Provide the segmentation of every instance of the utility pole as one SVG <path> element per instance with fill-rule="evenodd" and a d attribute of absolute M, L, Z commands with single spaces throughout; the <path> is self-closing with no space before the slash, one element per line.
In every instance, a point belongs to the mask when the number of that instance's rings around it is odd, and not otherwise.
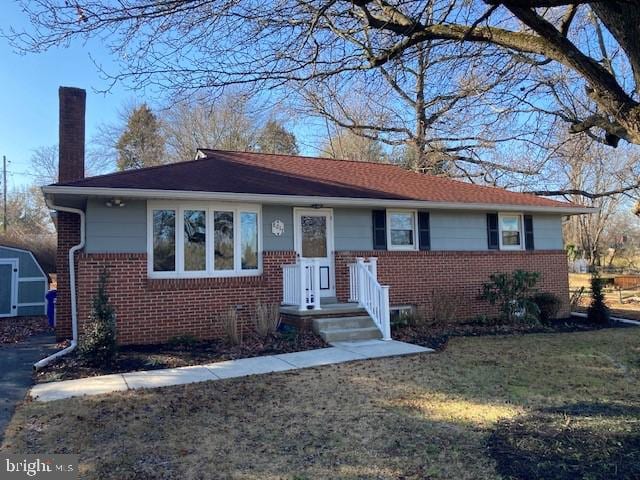
<path fill-rule="evenodd" d="M 3 219 L 3 228 L 5 235 L 7 231 L 7 164 L 6 155 L 3 155 L 3 209 L 4 214 Z"/>

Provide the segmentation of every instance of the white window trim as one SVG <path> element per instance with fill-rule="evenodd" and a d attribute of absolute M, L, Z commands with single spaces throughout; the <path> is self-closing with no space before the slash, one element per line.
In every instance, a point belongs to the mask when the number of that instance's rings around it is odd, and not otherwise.
<path fill-rule="evenodd" d="M 500 250 L 520 251 L 525 249 L 524 228 L 524 221 L 523 214 L 521 213 L 502 212 L 498 214 L 498 224 L 499 246 Z M 519 221 L 520 245 L 503 245 L 502 230 L 502 217 L 518 217 Z"/>
<path fill-rule="evenodd" d="M 387 250 L 406 251 L 414 251 L 418 250 L 418 239 L 417 210 L 413 209 L 386 209 L 386 224 L 387 246 Z M 391 240 L 391 215 L 395 213 L 409 213 L 413 215 L 413 244 L 409 245 L 393 246 Z"/>
<path fill-rule="evenodd" d="M 262 216 L 261 205 L 232 203 L 208 202 L 160 201 L 147 201 L 147 274 L 149 278 L 222 278 L 256 276 L 261 275 L 263 271 L 262 232 Z M 176 252 L 175 271 L 161 272 L 153 272 L 153 210 L 172 210 L 176 212 L 175 237 Z M 206 271 L 184 271 L 184 214 L 185 210 L 204 210 L 206 214 Z M 213 251 L 214 231 L 213 227 L 214 211 L 232 211 L 234 215 L 234 270 L 215 270 Z M 258 268 L 254 270 L 241 270 L 241 254 L 240 213 L 257 213 L 258 255 Z"/>

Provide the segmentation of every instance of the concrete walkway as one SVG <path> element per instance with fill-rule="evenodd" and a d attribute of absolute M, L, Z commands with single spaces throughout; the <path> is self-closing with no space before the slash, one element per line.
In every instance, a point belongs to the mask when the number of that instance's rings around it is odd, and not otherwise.
<path fill-rule="evenodd" d="M 53 335 L 46 334 L 33 336 L 20 343 L 0 346 L 0 445 L 5 431 L 17 404 L 24 399 L 33 382 L 32 377 L 33 363 L 55 351 L 55 339 Z"/>
<path fill-rule="evenodd" d="M 93 395 L 144 388 L 152 388 L 232 378 L 335 364 L 351 361 L 428 352 L 433 352 L 432 349 L 397 341 L 368 340 L 368 341 L 335 343 L 329 348 L 219 362 L 210 364 L 170 369 L 142 371 L 39 384 L 32 388 L 30 394 L 35 401 L 50 401 L 85 395 Z"/>

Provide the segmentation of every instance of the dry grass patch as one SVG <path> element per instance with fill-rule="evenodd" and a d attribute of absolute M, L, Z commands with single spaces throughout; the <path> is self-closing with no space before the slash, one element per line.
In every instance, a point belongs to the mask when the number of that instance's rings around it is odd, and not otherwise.
<path fill-rule="evenodd" d="M 382 359 L 240 379 L 45 403 L 27 403 L 19 408 L 6 435 L 5 451 L 79 453 L 85 478 L 143 479 L 148 478 L 300 479 L 499 479 L 498 463 L 488 452 L 488 441 L 501 422 L 516 420 L 529 412 L 584 403 L 615 404 L 621 412 L 617 419 L 626 425 L 635 420 L 640 404 L 640 329 L 614 329 L 592 332 L 452 339 L 449 348 L 441 353 Z M 607 423 L 596 418 L 591 427 L 606 433 Z"/>

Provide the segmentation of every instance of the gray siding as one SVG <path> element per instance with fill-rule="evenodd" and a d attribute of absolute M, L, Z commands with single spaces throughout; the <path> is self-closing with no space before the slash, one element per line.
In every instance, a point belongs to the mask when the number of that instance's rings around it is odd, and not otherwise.
<path fill-rule="evenodd" d="M 86 218 L 86 253 L 146 253 L 146 201 L 127 201 L 124 208 L 105 207 L 104 200 L 92 199 L 87 201 Z"/>
<path fill-rule="evenodd" d="M 87 236 L 86 252 L 91 253 L 146 253 L 146 201 L 129 201 L 124 208 L 108 208 L 100 200 L 89 200 L 87 204 Z M 486 212 L 448 211 L 430 210 L 431 242 L 431 250 L 468 251 L 487 251 Z M 336 251 L 344 251 L 373 250 L 371 217 L 371 209 L 363 208 L 334 208 L 334 235 Z M 265 251 L 293 251 L 294 245 L 293 206 L 264 205 L 262 209 L 263 247 Z M 562 230 L 562 215 L 537 214 L 533 216 L 535 249 L 540 250 L 563 249 Z M 271 233 L 271 223 L 276 219 L 282 220 L 285 225 L 284 233 L 278 237 Z M 23 269 L 30 271 L 23 276 L 36 276 L 29 263 L 20 261 L 21 274 Z"/>
<path fill-rule="evenodd" d="M 44 296 L 46 292 L 47 282 L 43 281 L 30 281 L 28 282 L 19 282 L 18 287 L 18 303 L 29 303 L 44 302 L 45 300 Z"/>
<path fill-rule="evenodd" d="M 534 245 L 536 250 L 559 250 L 564 248 L 562 233 L 562 216 L 558 215 L 543 215 L 539 214 L 533 216 L 534 236 Z"/>
<path fill-rule="evenodd" d="M 476 250 L 488 250 L 486 219 L 486 213 L 480 212 L 446 211 L 430 211 L 431 250 L 438 250 L 465 251 Z"/>
<path fill-rule="evenodd" d="M 372 214 L 370 209 L 344 208 L 336 208 L 334 211 L 334 227 L 335 251 L 348 251 L 369 250 L 373 250 Z"/>
<path fill-rule="evenodd" d="M 263 234 L 263 251 L 294 251 L 293 206 L 269 205 L 263 205 L 262 210 Z M 280 236 L 275 236 L 272 232 L 272 222 L 277 219 L 281 220 L 284 224 L 284 233 Z"/>
<path fill-rule="evenodd" d="M 46 307 L 38 306 L 18 306 L 17 313 L 18 316 L 37 316 L 46 315 Z"/>
<path fill-rule="evenodd" d="M 19 268 L 18 266 L 19 277 L 44 277 L 37 264 L 29 252 L 18 250 L 14 250 L 7 248 L 0 247 L 0 258 L 17 259 L 19 260 Z"/>

